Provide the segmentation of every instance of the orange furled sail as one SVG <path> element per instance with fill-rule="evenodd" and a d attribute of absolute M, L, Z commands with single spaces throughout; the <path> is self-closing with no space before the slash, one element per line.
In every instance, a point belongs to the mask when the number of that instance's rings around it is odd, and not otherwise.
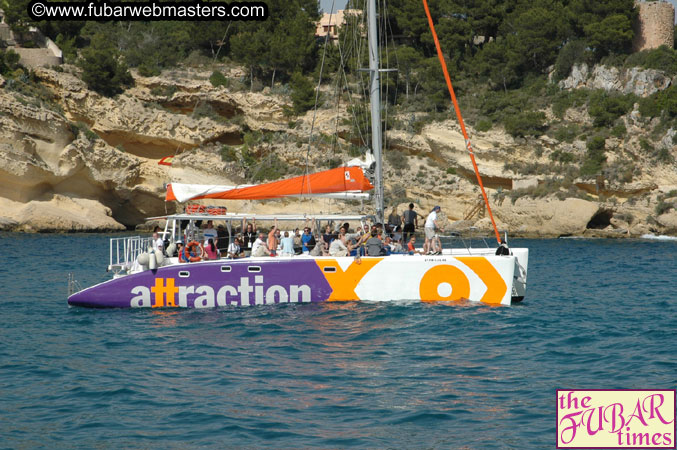
<path fill-rule="evenodd" d="M 352 167 L 341 167 L 324 171 L 273 182 L 256 185 L 227 186 L 183 184 L 175 183 L 167 185 L 166 201 L 177 201 L 182 202 L 199 199 L 256 200 L 270 199 L 291 196 L 326 194 L 349 192 L 363 192 L 373 189 L 373 186 L 365 176 L 362 168 L 354 166 Z"/>

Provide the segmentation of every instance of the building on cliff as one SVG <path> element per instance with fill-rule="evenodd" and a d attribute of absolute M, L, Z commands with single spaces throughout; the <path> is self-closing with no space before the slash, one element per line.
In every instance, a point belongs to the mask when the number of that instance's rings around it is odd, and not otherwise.
<path fill-rule="evenodd" d="M 15 51 L 20 57 L 20 64 L 30 68 L 58 65 L 63 64 L 63 55 L 61 49 L 49 38 L 45 36 L 35 27 L 30 27 L 28 32 L 22 38 L 23 42 L 32 42 L 36 47 L 27 48 L 23 47 L 15 36 L 10 27 L 4 20 L 4 11 L 0 10 L 0 46 Z"/>
<path fill-rule="evenodd" d="M 316 24 L 316 28 L 315 37 L 323 39 L 328 35 L 330 40 L 333 43 L 339 40 L 338 31 L 346 22 L 348 16 L 361 14 L 361 10 L 351 9 L 345 10 L 337 10 L 334 14 L 324 13 L 320 19 Z"/>
<path fill-rule="evenodd" d="M 635 36 L 633 42 L 633 52 L 657 48 L 663 45 L 674 48 L 674 35 L 675 9 L 672 4 L 664 1 L 639 1 L 635 3 L 639 13 L 635 25 Z"/>

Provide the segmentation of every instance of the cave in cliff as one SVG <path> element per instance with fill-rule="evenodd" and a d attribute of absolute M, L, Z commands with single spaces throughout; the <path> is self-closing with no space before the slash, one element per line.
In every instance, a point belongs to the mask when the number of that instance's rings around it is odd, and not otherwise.
<path fill-rule="evenodd" d="M 592 217 L 586 226 L 587 229 L 604 229 L 611 224 L 611 219 L 613 216 L 613 212 L 609 210 L 600 210 Z"/>

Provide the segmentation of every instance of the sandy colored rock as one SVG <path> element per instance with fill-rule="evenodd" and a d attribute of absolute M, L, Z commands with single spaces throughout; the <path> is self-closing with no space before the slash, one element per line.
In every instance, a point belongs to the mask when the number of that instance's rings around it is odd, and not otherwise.
<path fill-rule="evenodd" d="M 45 107 L 13 91 L 0 90 L 0 228 L 37 231 L 54 230 L 110 230 L 133 227 L 150 217 L 173 212 L 176 204 L 163 202 L 167 182 L 236 184 L 252 182 L 247 177 L 253 168 L 243 162 L 241 148 L 245 130 L 266 132 L 266 140 L 249 148 L 254 157 L 273 154 L 292 173 L 300 173 L 309 163 L 310 169 L 325 169 L 329 160 L 348 161 L 350 145 L 356 145 L 343 103 L 337 120 L 335 107 L 329 105 L 290 119 L 283 114 L 291 100 L 268 89 L 257 93 L 212 86 L 208 79 L 214 69 L 233 79 L 242 76 L 242 68 L 178 69 L 153 78 L 135 75 L 136 86 L 115 98 L 106 98 L 88 90 L 77 76 L 79 69 L 66 65 L 64 73 L 37 67 L 36 76 L 55 93 L 58 106 Z M 654 218 L 659 197 L 677 188 L 677 176 L 672 163 L 660 163 L 644 150 L 640 138 L 661 121 L 642 118 L 637 106 L 622 119 L 627 128 L 627 138 L 609 138 L 606 143 L 609 178 L 602 181 L 601 192 L 595 177 L 575 179 L 572 186 L 543 191 L 544 184 L 561 178 L 567 167 L 556 162 L 556 152 L 570 153 L 576 165 L 587 156 L 586 141 L 579 136 L 571 142 L 560 142 L 553 133 L 537 137 L 513 138 L 498 126 L 481 133 L 468 126 L 472 146 L 499 227 L 514 235 L 537 236 L 587 235 L 619 236 L 652 233 L 677 233 L 677 221 L 672 211 Z M 490 221 L 479 192 L 465 142 L 456 121 L 451 119 L 426 125 L 420 134 L 394 129 L 385 136 L 386 216 L 395 202 L 401 215 L 410 200 L 416 202 L 420 227 L 434 205 L 442 206 L 440 221 L 445 230 L 465 233 L 475 228 L 492 235 Z M 594 86 L 644 95 L 667 84 L 659 72 L 576 66 L 564 84 L 570 88 Z M 323 199 L 262 201 L 224 201 L 231 211 L 270 214 L 290 212 L 359 214 L 374 212 L 370 202 L 343 202 Z M 582 129 L 592 122 L 585 107 L 573 107 L 564 112 L 564 120 Z M 655 149 L 664 149 L 677 160 L 677 151 L 671 143 L 677 130 L 667 129 L 651 142 Z M 421 119 L 424 113 L 404 113 L 396 120 L 405 123 Z M 174 156 L 173 166 L 159 165 L 161 158 Z M 222 159 L 223 145 L 231 146 L 232 156 Z M 601 214 L 594 231 L 588 229 L 591 220 Z M 551 109 L 545 110 L 547 118 L 556 119 Z M 308 144 L 311 127 L 315 140 Z M 520 195 L 513 204 L 509 195 Z M 337 130 L 340 140 L 332 140 Z"/>

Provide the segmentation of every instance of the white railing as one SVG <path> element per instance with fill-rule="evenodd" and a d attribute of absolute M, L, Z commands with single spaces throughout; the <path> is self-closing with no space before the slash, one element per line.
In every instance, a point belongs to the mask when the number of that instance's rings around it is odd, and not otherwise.
<path fill-rule="evenodd" d="M 138 236 L 133 237 L 115 238 L 110 239 L 109 263 L 108 270 L 117 273 L 124 271 L 128 271 L 132 266 L 140 254 L 147 250 L 151 242 L 151 239 Z"/>

